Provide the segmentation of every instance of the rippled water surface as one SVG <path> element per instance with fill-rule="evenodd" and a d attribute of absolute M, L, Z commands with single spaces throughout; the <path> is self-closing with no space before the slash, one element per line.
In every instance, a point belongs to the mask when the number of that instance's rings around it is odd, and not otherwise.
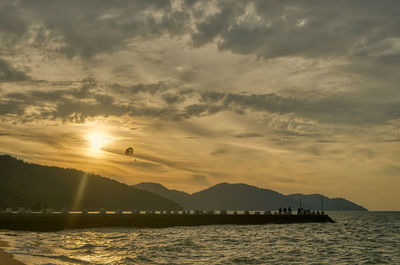
<path fill-rule="evenodd" d="M 12 247 L 8 251 L 12 253 L 20 260 L 28 264 L 354 264 L 400 264 L 400 212 L 330 212 L 329 214 L 337 223 L 324 223 L 265 225 L 246 226 L 226 225 L 191 227 L 177 227 L 157 229 L 115 228 L 75 230 L 48 233 L 20 232 L 1 232 L 0 237 L 11 242 Z"/>

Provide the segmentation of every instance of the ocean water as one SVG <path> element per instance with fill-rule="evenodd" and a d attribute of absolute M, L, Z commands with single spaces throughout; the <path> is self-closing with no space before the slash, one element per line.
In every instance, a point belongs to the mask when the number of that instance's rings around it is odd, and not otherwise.
<path fill-rule="evenodd" d="M 0 232 L 0 238 L 10 241 L 11 247 L 6 250 L 27 264 L 84 264 L 400 264 L 400 212 L 328 212 L 337 223 L 322 223 L 263 225 L 226 225 L 160 228 L 156 229 L 112 228 L 73 230 L 46 233 L 28 232 Z"/>

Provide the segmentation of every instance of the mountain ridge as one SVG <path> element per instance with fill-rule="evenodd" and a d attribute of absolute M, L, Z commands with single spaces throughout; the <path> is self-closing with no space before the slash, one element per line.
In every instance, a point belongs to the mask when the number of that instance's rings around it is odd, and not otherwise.
<path fill-rule="evenodd" d="M 220 209 L 243 210 L 275 210 L 281 207 L 290 207 L 293 209 L 298 209 L 301 198 L 302 208 L 306 208 L 312 210 L 321 210 L 321 198 L 323 198 L 324 210 L 351 210 L 366 211 L 367 209 L 350 201 L 343 198 L 332 198 L 319 194 L 304 195 L 299 193 L 286 195 L 273 190 L 261 188 L 243 183 L 229 183 L 223 182 L 207 188 L 201 191 L 190 194 L 182 191 L 170 190 L 164 186 L 158 183 L 148 182 L 143 182 L 132 186 L 137 188 L 146 190 L 175 201 L 184 207 L 184 209 Z"/>

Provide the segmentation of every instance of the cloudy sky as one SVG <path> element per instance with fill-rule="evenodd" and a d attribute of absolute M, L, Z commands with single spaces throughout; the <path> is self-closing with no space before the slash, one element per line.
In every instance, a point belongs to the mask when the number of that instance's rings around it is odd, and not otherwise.
<path fill-rule="evenodd" d="M 400 4 L 399 0 L 275 1 L 220 1 L 148 0 L 144 1 L 110 0 L 2 0 L 0 4 L 0 151 L 32 162 L 75 168 L 100 174 L 130 184 L 146 181 L 158 182 L 170 188 L 194 192 L 221 182 L 240 182 L 276 190 L 283 193 L 321 193 L 331 197 L 344 197 L 373 210 L 400 210 Z M 124 151 L 129 145 L 135 148 L 135 158 L 125 156 Z"/>

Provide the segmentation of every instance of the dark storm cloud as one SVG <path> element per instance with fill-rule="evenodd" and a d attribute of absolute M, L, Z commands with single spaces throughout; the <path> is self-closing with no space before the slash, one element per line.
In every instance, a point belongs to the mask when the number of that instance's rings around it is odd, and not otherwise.
<path fill-rule="evenodd" d="M 204 104 L 192 104 L 194 105 L 190 105 L 185 108 L 185 111 L 188 117 L 195 116 L 204 116 L 210 114 L 209 111 L 209 110 L 211 106 Z"/>
<path fill-rule="evenodd" d="M 201 100 L 204 104 L 196 104 L 188 106 L 186 109 L 188 116 L 202 116 L 212 114 L 216 112 L 230 110 L 238 113 L 247 111 L 264 112 L 282 114 L 293 113 L 297 115 L 327 123 L 344 123 L 348 124 L 377 123 L 384 123 L 391 119 L 400 119 L 400 100 L 395 98 L 383 104 L 358 98 L 359 95 L 345 95 L 335 96 L 319 99 L 304 99 L 289 97 L 284 97 L 274 94 L 255 94 L 247 95 L 230 93 L 212 92 L 204 92 L 201 96 Z"/>
<path fill-rule="evenodd" d="M 167 93 L 162 95 L 163 100 L 164 100 L 169 104 L 175 104 L 183 101 L 184 99 L 183 97 L 175 93 Z"/>
<path fill-rule="evenodd" d="M 207 17 L 201 22 L 196 24 L 197 31 L 192 36 L 193 43 L 195 47 L 199 47 L 213 41 L 217 37 L 222 35 L 220 34 L 230 27 L 232 22 L 235 21 L 236 15 L 240 15 L 240 13 L 243 13 L 243 4 L 238 4 L 226 3 L 220 2 L 219 5 L 220 9 L 218 13 Z M 234 8 L 238 5 L 242 8 L 241 12 L 236 8 Z"/>
<path fill-rule="evenodd" d="M 0 58 L 0 82 L 7 82 L 24 81 L 32 79 L 23 71 L 19 70 L 15 68 L 7 61 Z"/>
<path fill-rule="evenodd" d="M 4 99 L 0 103 L 0 113 L 4 115 L 9 114 L 16 114 L 22 116 L 19 118 L 25 118 L 30 117 L 34 119 L 73 119 L 79 122 L 88 117 L 117 115 L 118 116 L 128 112 L 124 106 L 118 106 L 114 104 L 114 98 L 110 96 L 96 93 L 94 90 L 93 80 L 88 79 L 82 81 L 82 85 L 77 89 L 53 90 L 47 91 L 35 90 L 31 90 L 21 93 L 13 92 L 4 95 Z M 36 114 L 30 114 L 27 110 L 30 108 L 36 108 Z"/>
<path fill-rule="evenodd" d="M 24 106 L 20 104 L 20 102 L 13 100 L 0 100 L 0 114 L 4 115 L 7 114 L 23 115 L 25 111 L 25 110 Z"/>
<path fill-rule="evenodd" d="M 172 10 L 169 1 L 120 1 L 93 0 L 81 1 L 76 0 L 68 1 L 63 1 L 59 0 L 53 1 L 44 0 L 38 1 L 25 1 L 23 0 L 19 2 L 19 7 L 31 15 L 31 19 L 41 25 L 52 34 L 50 39 L 60 37 L 63 45 L 57 50 L 69 56 L 73 56 L 77 55 L 86 58 L 90 58 L 98 53 L 114 51 L 125 46 L 125 41 L 129 39 L 133 39 L 137 37 L 146 37 L 159 36 L 163 34 L 168 34 L 177 35 L 184 33 L 187 26 L 186 21 L 188 14 L 177 10 Z M 39 41 L 50 41 L 47 39 L 39 39 Z"/>
<path fill-rule="evenodd" d="M 181 8 L 174 8 L 173 1 L 135 1 L 121 0 L 115 1 L 99 0 L 73 1 L 49 0 L 21 0 L 16 2 L 10 1 L 0 6 L 0 31 L 20 37 L 27 32 L 28 25 L 41 26 L 42 30 L 51 34 L 47 37 L 38 33 L 36 41 L 44 42 L 56 39 L 63 44 L 56 49 L 70 56 L 76 55 L 88 58 L 102 52 L 112 52 L 125 46 L 128 39 L 157 37 L 164 35 L 177 36 L 186 34 L 191 36 L 193 47 L 200 47 L 212 42 L 217 42 L 220 49 L 242 54 L 253 54 L 265 58 L 272 58 L 284 56 L 293 56 L 322 57 L 350 55 L 367 56 L 395 48 L 396 44 L 389 41 L 400 36 L 400 2 L 396 0 L 378 1 L 369 0 L 309 1 L 298 0 L 282 1 L 267 1 L 263 0 L 245 1 L 217 1 L 213 8 L 211 2 L 181 1 Z"/>
<path fill-rule="evenodd" d="M 275 94 L 255 94 L 247 95 L 231 93 L 213 92 L 204 92 L 201 96 L 201 100 L 204 104 L 199 104 L 188 106 L 186 109 L 189 115 L 199 115 L 210 110 L 213 112 L 225 110 L 240 111 L 250 110 L 253 111 L 264 111 L 283 114 L 300 110 L 306 106 L 305 102 L 297 99 L 281 97 Z"/>
<path fill-rule="evenodd" d="M 230 1 L 219 1 L 219 11 L 215 15 L 207 17 L 197 24 L 197 31 L 192 37 L 194 45 L 201 45 L 219 38 L 219 48 L 243 54 L 255 54 L 265 58 L 271 58 L 283 56 L 324 56 L 353 54 L 360 55 L 367 55 L 380 49 L 384 40 L 400 36 L 399 1 L 387 1 L 383 2 L 354 0 L 350 1 L 267 1 L 261 0 L 259 1 L 249 1 L 247 5 Z M 384 49 L 387 50 L 392 45 L 388 44 Z M 247 17 L 246 12 L 253 12 Z"/>
<path fill-rule="evenodd" d="M 144 102 L 125 104 L 120 104 L 115 97 L 107 94 L 103 91 L 100 91 L 95 80 L 89 78 L 81 81 L 81 85 L 77 88 L 69 89 L 41 90 L 30 90 L 23 92 L 17 92 L 5 93 L 0 101 L 0 114 L 5 115 L 18 115 L 21 120 L 25 121 L 29 121 L 33 119 L 54 119 L 69 120 L 79 122 L 84 122 L 87 118 L 98 117 L 106 117 L 113 116 L 120 117 L 124 115 L 128 115 L 138 117 L 143 117 L 156 118 L 170 120 L 178 120 L 184 118 L 185 114 L 178 111 L 175 108 L 158 106 L 158 107 L 149 106 Z M 127 97 L 134 97 L 137 93 L 141 92 L 153 95 L 160 89 L 160 91 L 166 90 L 160 82 L 161 85 L 154 84 L 144 85 L 141 84 L 123 88 L 128 90 Z M 123 87 L 114 85 L 109 89 L 114 92 L 116 87 L 119 89 Z M 31 108 L 35 108 L 36 112 L 32 114 L 27 111 Z"/>
<path fill-rule="evenodd" d="M 6 1 L 0 3 L 0 40 L 5 44 L 11 44 L 10 42 L 14 41 L 19 38 L 27 32 L 28 27 L 26 21 L 22 17 L 21 13 L 17 6 L 15 1 L 9 1 L 8 3 Z"/>
<path fill-rule="evenodd" d="M 55 119 L 72 120 L 83 122 L 86 118 L 101 116 L 105 117 L 112 116 L 120 117 L 124 115 L 155 118 L 167 120 L 179 120 L 212 115 L 224 111 L 229 111 L 241 114 L 252 112 L 257 112 L 282 115 L 287 114 L 293 114 L 324 123 L 361 124 L 381 124 L 391 120 L 400 119 L 400 101 L 395 98 L 383 104 L 357 97 L 359 95 L 348 95 L 334 96 L 317 99 L 308 99 L 280 96 L 274 93 L 266 94 L 245 94 L 214 92 L 200 92 L 192 91 L 183 95 L 192 101 L 197 99 L 199 103 L 187 105 L 181 93 L 172 93 L 167 91 L 171 88 L 161 82 L 156 84 L 125 86 L 113 85 L 109 90 L 118 92 L 115 96 L 99 90 L 95 81 L 90 79 L 85 79 L 79 88 L 71 89 L 43 91 L 33 90 L 22 93 L 13 92 L 6 94 L 0 102 L 0 114 L 13 114 L 42 119 Z M 149 106 L 146 100 L 135 100 L 128 104 L 121 104 L 117 99 L 119 94 L 123 93 L 124 97 L 135 98 L 137 93 L 145 93 L 151 97 L 159 96 L 159 90 L 162 98 L 170 104 L 163 106 L 162 102 Z M 291 136 L 314 137 L 318 135 L 303 134 L 282 128 L 276 133 Z M 25 111 L 30 107 L 37 108 L 36 114 L 30 114 Z M 258 137 L 259 135 L 244 134 L 237 137 Z"/>

